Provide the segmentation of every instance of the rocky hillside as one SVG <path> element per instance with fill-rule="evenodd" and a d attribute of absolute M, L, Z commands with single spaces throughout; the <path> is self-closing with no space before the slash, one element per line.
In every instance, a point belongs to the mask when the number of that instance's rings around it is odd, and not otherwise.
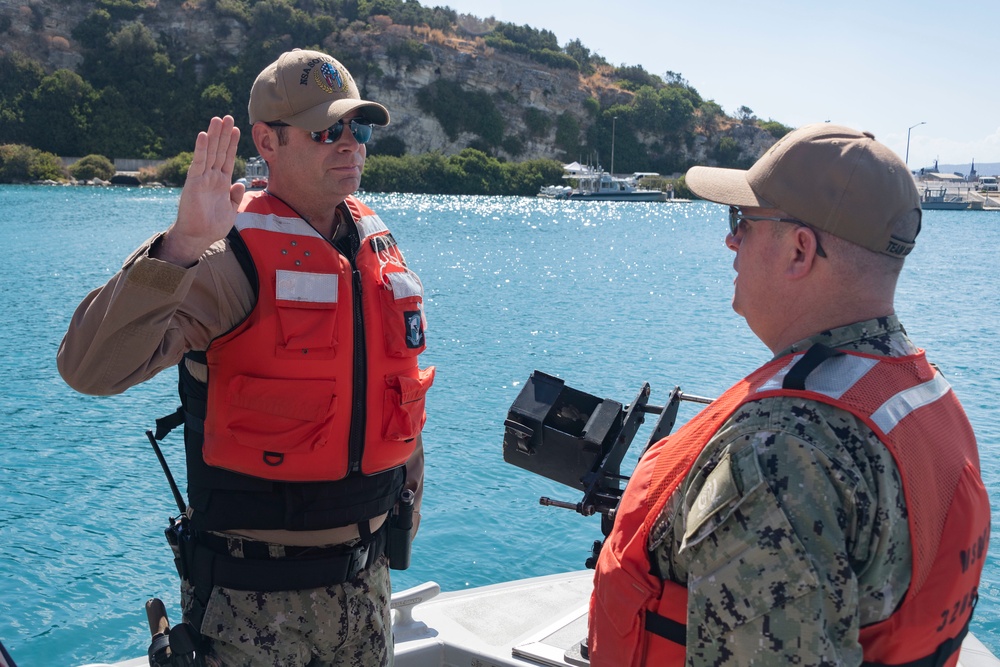
<path fill-rule="evenodd" d="M 435 29 L 394 24 L 388 16 L 376 16 L 369 23 L 336 30 L 321 45 L 327 52 L 350 63 L 362 58 L 370 65 L 362 72 L 353 71 L 364 96 L 382 102 L 391 110 L 392 124 L 387 130 L 401 139 L 409 153 L 439 151 L 449 156 L 462 150 L 476 138 L 466 131 L 450 137 L 438 119 L 418 105 L 418 94 L 437 80 L 457 81 L 464 89 L 489 94 L 504 120 L 504 131 L 518 136 L 518 155 L 506 154 L 503 148 L 496 149 L 498 156 L 520 160 L 536 158 L 587 159 L 586 155 L 569 155 L 557 147 L 554 123 L 541 132 L 526 132 L 523 119 L 528 108 L 551 120 L 566 114 L 575 118 L 583 135 L 599 119 L 594 110 L 629 104 L 634 94 L 614 81 L 608 74 L 615 68 L 605 65 L 586 75 L 574 70 L 548 67 L 521 55 L 492 48 L 480 37 Z M 0 0 L 0 52 L 18 52 L 40 62 L 48 73 L 62 68 L 77 71 L 85 56 L 73 37 L 74 28 L 98 6 L 93 0 Z M 245 23 L 211 8 L 223 3 L 170 0 L 149 0 L 136 19 L 173 49 L 212 58 L 240 58 L 243 49 L 255 49 Z M 728 149 L 729 162 L 751 162 L 775 141 L 772 135 L 752 122 L 741 123 L 724 115 L 701 123 L 697 117 L 688 140 L 665 143 L 661 137 L 636 135 L 637 141 L 651 151 L 671 151 L 673 164 L 717 163 L 721 144 Z M 420 44 L 419 57 L 401 58 L 402 45 Z M 251 79 L 244 84 L 248 92 Z"/>

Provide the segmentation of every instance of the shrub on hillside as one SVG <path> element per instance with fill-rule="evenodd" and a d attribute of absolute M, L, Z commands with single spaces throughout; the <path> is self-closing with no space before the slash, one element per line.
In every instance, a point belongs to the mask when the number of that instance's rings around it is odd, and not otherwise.
<path fill-rule="evenodd" d="M 94 154 L 90 154 L 79 160 L 69 167 L 69 173 L 74 179 L 88 181 L 97 178 L 108 182 L 116 172 L 114 165 L 110 159 L 101 155 Z"/>
<path fill-rule="evenodd" d="M 189 152 L 183 152 L 165 161 L 159 168 L 157 173 L 158 179 L 162 184 L 173 186 L 182 187 L 186 180 L 187 172 L 193 159 L 193 153 Z"/>
<path fill-rule="evenodd" d="M 17 144 L 0 145 L 0 183 L 23 183 L 41 180 L 50 180 L 61 181 L 66 179 L 66 173 L 58 157 L 54 154 L 37 150 L 28 146 Z"/>
<path fill-rule="evenodd" d="M 776 139 L 780 139 L 794 129 L 770 118 L 768 121 L 759 121 L 758 125 Z"/>

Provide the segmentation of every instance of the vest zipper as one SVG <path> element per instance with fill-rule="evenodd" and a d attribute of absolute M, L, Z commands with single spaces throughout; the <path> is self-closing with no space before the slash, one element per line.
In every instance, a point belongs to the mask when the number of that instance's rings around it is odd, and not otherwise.
<path fill-rule="evenodd" d="M 364 453 L 366 412 L 367 370 L 365 357 L 366 349 L 363 315 L 361 275 L 355 264 L 355 259 L 351 257 L 353 300 L 353 328 L 354 346 L 353 369 L 354 379 L 352 391 L 353 399 L 349 448 L 349 472 L 358 472 L 361 468 L 361 461 Z"/>

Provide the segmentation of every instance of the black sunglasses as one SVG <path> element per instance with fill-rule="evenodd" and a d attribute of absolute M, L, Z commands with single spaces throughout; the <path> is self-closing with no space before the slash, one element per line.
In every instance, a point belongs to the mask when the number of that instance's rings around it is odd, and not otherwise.
<path fill-rule="evenodd" d="M 789 223 L 804 227 L 811 228 L 808 224 L 800 220 L 792 218 L 771 217 L 763 216 L 756 216 L 744 214 L 739 207 L 730 205 L 729 208 L 729 226 L 731 235 L 736 236 L 740 222 L 744 220 L 751 221 L 772 221 Z M 817 235 L 817 245 L 816 254 L 821 257 L 826 257 L 826 253 L 821 246 Z"/>
<path fill-rule="evenodd" d="M 314 142 L 328 144 L 335 143 L 342 135 L 345 127 L 345 123 L 342 119 L 325 130 L 310 132 L 310 137 Z M 373 131 L 373 124 L 360 121 L 357 119 L 352 119 L 347 123 L 351 133 L 358 144 L 366 144 L 371 138 Z M 264 123 L 272 127 L 287 127 L 289 124 L 279 121 Z"/>

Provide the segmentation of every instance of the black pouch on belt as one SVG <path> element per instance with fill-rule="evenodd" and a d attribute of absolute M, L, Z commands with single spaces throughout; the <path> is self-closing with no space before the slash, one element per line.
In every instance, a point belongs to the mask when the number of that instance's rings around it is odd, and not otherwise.
<path fill-rule="evenodd" d="M 401 570 L 409 569 L 410 561 L 413 521 L 412 521 L 415 496 L 414 491 L 407 489 L 403 489 L 395 509 L 389 518 L 387 553 L 390 569 Z"/>

